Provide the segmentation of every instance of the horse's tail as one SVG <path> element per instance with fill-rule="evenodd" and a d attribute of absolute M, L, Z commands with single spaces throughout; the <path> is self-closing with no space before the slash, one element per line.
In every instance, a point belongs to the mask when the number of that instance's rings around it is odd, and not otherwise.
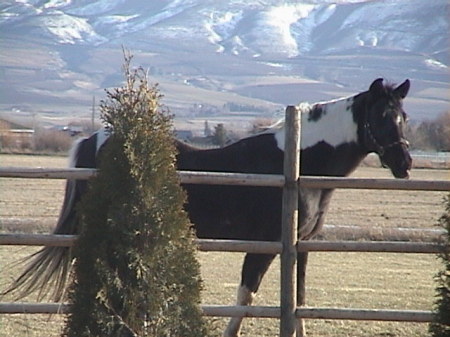
<path fill-rule="evenodd" d="M 16 299 L 21 299 L 38 290 L 38 297 L 42 298 L 48 294 L 56 301 L 60 301 L 64 295 L 67 282 L 72 264 L 72 251 L 70 247 L 45 247 L 37 252 L 26 258 L 21 262 L 27 262 L 27 266 L 23 272 L 3 294 L 16 293 Z M 76 206 L 86 191 L 88 181 L 84 180 L 69 179 L 66 184 L 64 200 L 62 208 L 55 228 L 52 234 L 77 234 L 79 229 L 79 220 L 76 213 Z M 70 167 L 96 168 L 96 163 L 97 151 L 107 138 L 104 131 L 99 131 L 90 137 L 81 139 L 75 143 L 71 151 L 70 160 Z"/>

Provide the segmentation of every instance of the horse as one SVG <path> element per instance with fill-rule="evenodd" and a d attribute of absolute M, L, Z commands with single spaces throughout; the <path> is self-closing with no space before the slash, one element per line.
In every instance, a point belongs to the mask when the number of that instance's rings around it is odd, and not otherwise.
<path fill-rule="evenodd" d="M 301 115 L 301 176 L 348 176 L 369 153 L 377 153 L 383 166 L 389 167 L 395 178 L 408 178 L 412 163 L 404 133 L 407 117 L 401 105 L 410 88 L 410 80 L 405 80 L 401 85 L 385 84 L 381 78 L 374 80 L 368 90 L 352 96 L 314 104 L 302 103 L 297 107 Z M 275 187 L 265 187 L 183 184 L 187 197 L 185 208 L 198 238 L 279 241 L 281 236 L 282 189 Z M 174 139 L 177 148 L 176 165 L 178 170 L 270 174 L 283 174 L 285 126 L 282 121 L 274 126 L 258 134 L 247 137 L 225 147 L 216 149 L 200 149 Z M 24 287 L 26 294 L 37 289 L 43 289 L 52 277 L 57 277 L 55 294 L 60 298 L 63 292 L 71 260 L 69 247 L 45 247 L 35 255 L 27 268 L 9 290 Z M 299 187 L 298 240 L 308 240 L 314 237 L 322 228 L 333 190 Z M 237 305 L 251 305 L 259 286 L 275 255 L 246 253 L 242 267 L 241 280 L 237 296 Z M 78 225 L 75 206 L 86 190 L 87 182 L 80 180 L 68 180 L 62 209 L 54 234 L 76 234 Z M 107 141 L 109 135 L 100 130 L 90 137 L 79 140 L 75 145 L 71 155 L 73 167 L 96 168 L 97 153 Z M 305 305 L 305 277 L 308 252 L 299 252 L 297 257 L 298 305 Z M 236 317 L 231 319 L 223 336 L 239 336 L 242 318 Z"/>

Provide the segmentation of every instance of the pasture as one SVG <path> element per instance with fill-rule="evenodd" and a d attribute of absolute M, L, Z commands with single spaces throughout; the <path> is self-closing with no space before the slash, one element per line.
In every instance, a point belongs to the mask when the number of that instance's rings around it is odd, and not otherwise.
<path fill-rule="evenodd" d="M 433 276 L 440 266 L 433 255 L 361 253 L 311 253 L 307 276 L 307 305 L 312 306 L 430 310 L 434 299 L 434 289 Z M 357 226 L 365 230 L 371 238 L 379 232 L 388 233 L 390 228 L 432 228 L 443 211 L 442 199 L 445 193 L 436 192 L 343 190 L 338 190 L 333 197 L 326 224 Z M 56 220 L 62 201 L 65 181 L 58 180 L 8 179 L 0 177 L 0 232 L 49 232 Z M 208 304 L 234 304 L 243 255 L 239 253 L 210 253 L 199 253 L 204 282 L 203 303 Z M 405 323 L 391 323 L 320 320 L 307 320 L 307 329 L 313 336 L 427 336 L 427 324 Z M 64 320 L 63 316 L 31 315 L 0 315 L 0 335 L 17 336 L 59 336 Z M 35 248 L 0 246 L 0 290 L 18 273 L 11 264 L 37 249 Z M 255 305 L 278 305 L 279 295 L 279 262 L 277 258 L 265 278 L 255 301 Z M 29 166 L 66 167 L 66 158 L 54 157 L 0 155 L 0 166 Z M 264 319 L 245 319 L 243 329 L 243 336 L 276 336 L 278 332 L 278 320 Z M 449 180 L 449 170 L 416 170 L 412 171 L 412 179 Z M 388 170 L 364 167 L 358 170 L 353 176 L 362 177 L 390 177 Z M 212 319 L 219 333 L 228 319 Z M 3 298 L 2 301 L 8 301 L 12 298 Z"/>

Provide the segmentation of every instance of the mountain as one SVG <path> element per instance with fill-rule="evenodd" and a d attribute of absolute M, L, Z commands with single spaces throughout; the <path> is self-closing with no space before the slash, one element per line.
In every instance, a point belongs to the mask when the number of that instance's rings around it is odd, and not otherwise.
<path fill-rule="evenodd" d="M 89 118 L 93 96 L 105 98 L 104 89 L 120 85 L 123 77 L 120 72 L 123 59 L 122 47 L 128 50 L 135 56 L 134 63 L 149 69 L 152 80 L 159 83 L 165 97 L 164 102 L 178 118 L 220 114 L 224 111 L 232 116 L 248 114 L 253 116 L 278 114 L 285 105 L 308 101 L 325 100 L 365 90 L 374 78 L 383 77 L 398 83 L 409 77 L 412 81 L 411 95 L 405 102 L 406 109 L 414 119 L 427 119 L 449 109 L 449 0 L 372 0 L 299 1 L 261 0 L 169 0 L 151 1 L 129 0 L 3 0 L 0 6 L 0 111 L 4 114 L 38 115 L 44 121 L 60 118 Z"/>

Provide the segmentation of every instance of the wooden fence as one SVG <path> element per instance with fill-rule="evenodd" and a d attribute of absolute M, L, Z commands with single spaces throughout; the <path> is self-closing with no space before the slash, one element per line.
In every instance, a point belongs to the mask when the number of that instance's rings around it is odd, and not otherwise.
<path fill-rule="evenodd" d="M 202 306 L 203 314 L 209 316 L 280 318 L 280 337 L 295 336 L 295 323 L 297 319 L 328 319 L 427 322 L 433 320 L 431 311 L 406 310 L 375 310 L 361 309 L 296 307 L 295 281 L 294 272 L 296 251 L 380 252 L 411 253 L 439 253 L 444 247 L 434 243 L 396 242 L 312 241 L 295 242 L 296 230 L 298 186 L 314 188 L 386 189 L 395 190 L 450 191 L 450 181 L 430 181 L 383 179 L 334 178 L 330 177 L 298 177 L 299 153 L 298 143 L 299 138 L 298 117 L 295 121 L 295 113 L 286 111 L 287 125 L 293 127 L 287 131 L 286 143 L 290 151 L 286 151 L 287 163 L 285 175 L 266 175 L 180 171 L 179 176 L 182 183 L 189 184 L 214 184 L 281 187 L 285 188 L 283 200 L 283 237 L 281 242 L 261 242 L 229 240 L 196 240 L 201 251 L 221 251 L 281 254 L 281 290 L 280 307 L 250 306 Z M 95 175 L 95 170 L 89 169 L 13 168 L 4 166 L 0 171 L 0 177 L 59 179 L 89 179 Z M 72 246 L 77 237 L 72 235 L 0 234 L 0 245 L 23 245 Z M 25 313 L 66 313 L 70 308 L 69 304 L 46 303 L 0 303 L 0 313 L 8 314 Z"/>
<path fill-rule="evenodd" d="M 296 246 L 297 251 L 316 251 L 410 253 L 427 253 L 436 254 L 442 250 L 442 246 L 434 243 L 398 242 L 320 241 L 300 241 Z M 431 311 L 346 309 L 342 308 L 303 308 L 295 308 L 294 316 L 298 318 L 392 321 L 419 322 L 429 322 L 433 319 Z M 450 181 L 403 181 L 391 179 L 379 179 L 373 180 L 352 178 L 302 177 L 299 181 L 304 186 L 334 188 L 358 188 L 444 191 L 450 191 Z M 179 172 L 180 178 L 183 183 L 220 184 L 234 184 L 263 186 L 263 182 L 266 178 L 271 186 L 281 186 L 285 183 L 283 176 L 194 172 Z M 282 250 L 282 242 L 261 242 L 230 240 L 199 240 L 197 241 L 200 251 L 218 251 L 280 254 Z M 46 169 L 0 168 L 0 177 L 76 179 L 86 179 L 95 175 L 95 171 L 88 169 Z M 72 246 L 77 238 L 73 235 L 31 234 L 0 234 L 0 245 L 51 246 Z M 250 307 L 240 306 L 203 306 L 204 315 L 211 316 L 233 316 L 275 318 L 282 318 L 280 308 L 274 307 L 254 306 Z M 0 313 L 66 313 L 69 309 L 68 304 L 30 303 L 0 303 Z"/>

